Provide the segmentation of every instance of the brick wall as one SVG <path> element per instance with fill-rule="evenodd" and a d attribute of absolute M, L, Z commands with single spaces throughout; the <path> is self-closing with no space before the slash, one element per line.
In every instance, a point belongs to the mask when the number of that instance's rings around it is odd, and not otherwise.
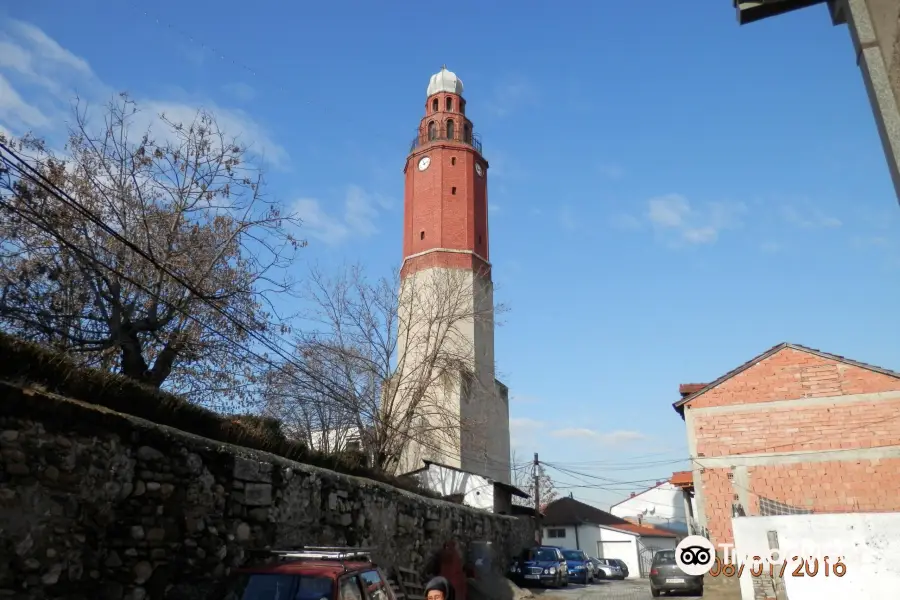
<path fill-rule="evenodd" d="M 813 397 L 823 397 L 900 390 L 900 380 L 859 367 L 848 365 L 790 348 L 786 348 L 737 375 L 691 401 L 691 408 L 700 408 Z"/>
<path fill-rule="evenodd" d="M 900 398 L 878 398 L 818 403 L 814 406 L 801 404 L 775 405 L 769 410 L 749 410 L 749 404 L 900 391 L 900 379 L 791 348 L 786 348 L 691 401 L 688 411 L 716 407 L 734 407 L 735 411 L 693 412 L 691 416 L 698 457 L 708 458 L 750 454 L 869 449 L 900 445 Z M 747 481 L 744 488 L 728 476 L 732 468 L 706 468 L 701 475 L 706 525 L 715 541 L 729 543 L 733 540 L 731 528 L 732 507 L 743 493 L 747 515 L 759 514 L 759 498 L 763 497 L 799 508 L 822 512 L 863 511 L 900 511 L 900 497 L 885 491 L 900 489 L 900 457 L 871 460 L 844 459 L 824 462 L 820 459 L 807 460 L 798 453 L 789 464 L 751 465 L 747 467 Z"/>

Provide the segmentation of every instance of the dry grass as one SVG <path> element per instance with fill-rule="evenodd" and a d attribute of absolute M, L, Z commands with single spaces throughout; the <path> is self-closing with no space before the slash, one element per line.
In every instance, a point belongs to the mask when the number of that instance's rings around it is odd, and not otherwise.
<path fill-rule="evenodd" d="M 285 438 L 277 420 L 261 418 L 255 415 L 223 415 L 192 403 L 186 399 L 139 383 L 126 377 L 99 370 L 80 367 L 64 355 L 39 345 L 0 333 L 0 380 L 25 389 L 33 388 L 153 422 L 217 441 L 271 453 L 299 462 L 377 481 L 428 497 L 437 497 L 419 486 L 417 482 L 375 471 L 366 467 L 357 455 L 326 455 L 310 449 L 298 441 Z M 42 412 L 42 418 L 65 419 L 63 413 Z M 6 405 L 14 400 L 4 393 L 1 401 Z M 32 396 L 32 402 L 47 401 L 46 397 Z M 28 410 L 27 406 L 19 406 L 17 411 Z"/>

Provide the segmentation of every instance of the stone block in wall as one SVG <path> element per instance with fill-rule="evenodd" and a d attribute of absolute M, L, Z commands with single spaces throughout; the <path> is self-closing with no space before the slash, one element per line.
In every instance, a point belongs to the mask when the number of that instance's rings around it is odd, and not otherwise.
<path fill-rule="evenodd" d="M 240 449 L 114 413 L 93 411 L 89 406 L 67 406 L 65 420 L 38 403 L 65 401 L 34 396 L 18 407 L 35 407 L 35 416 L 0 412 L 0 551 L 10 547 L 14 551 L 0 554 L 0 597 L 7 592 L 26 600 L 50 597 L 137 600 L 168 590 L 167 599 L 194 598 L 261 548 L 306 545 L 350 545 L 375 547 L 375 559 L 386 567 L 398 565 L 422 569 L 449 539 L 457 540 L 462 546 L 475 541 L 490 541 L 497 550 L 499 564 L 532 542 L 533 528 L 529 520 L 500 516 L 416 495 L 369 480 L 343 475 L 259 452 Z"/>

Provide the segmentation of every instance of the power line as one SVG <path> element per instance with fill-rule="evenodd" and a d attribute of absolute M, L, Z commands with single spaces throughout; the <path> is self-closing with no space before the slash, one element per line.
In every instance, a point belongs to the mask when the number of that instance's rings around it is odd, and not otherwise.
<path fill-rule="evenodd" d="M 206 296 L 165 266 L 160 264 L 142 249 L 107 225 L 89 210 L 76 201 L 66 192 L 57 186 L 4 143 L 0 141 L 0 159 L 15 172 L 36 184 L 60 202 L 75 209 L 79 213 L 121 243 L 167 275 L 194 295 L 197 299 L 213 309 L 248 336 L 276 354 L 301 372 L 305 372 L 305 368 L 294 361 L 268 339 L 262 337 L 219 306 L 209 300 Z M 1 204 L 38 228 L 56 237 L 59 242 L 89 262 L 101 267 L 137 287 L 155 299 L 167 304 L 166 300 L 129 276 L 106 264 L 54 233 L 50 228 L 34 220 L 7 202 L 0 200 Z M 209 325 L 183 309 L 172 306 L 179 312 L 205 329 L 217 335 L 255 358 L 289 376 L 294 378 L 294 374 Z M 411 441 L 454 460 L 456 455 L 448 453 L 442 449 L 428 445 L 389 423 L 380 421 L 380 424 Z M 487 456 L 478 459 L 500 466 L 506 466 L 509 461 Z M 11 156 L 28 171 L 23 171 L 22 167 L 3 156 L 3 152 Z M 377 418 L 374 414 L 362 413 L 366 416 Z M 337 394 L 332 399 L 336 400 L 341 395 Z M 351 407 L 356 411 L 360 407 Z"/>

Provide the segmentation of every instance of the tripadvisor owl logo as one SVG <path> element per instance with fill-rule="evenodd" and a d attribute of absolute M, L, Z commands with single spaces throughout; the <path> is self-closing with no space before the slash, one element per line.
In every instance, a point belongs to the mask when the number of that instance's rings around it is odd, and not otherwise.
<path fill-rule="evenodd" d="M 678 544 L 675 550 L 675 560 L 678 567 L 686 574 L 690 576 L 698 576 L 705 575 L 713 567 L 715 560 L 715 549 L 712 543 L 705 537 L 693 535 L 685 538 Z"/>

